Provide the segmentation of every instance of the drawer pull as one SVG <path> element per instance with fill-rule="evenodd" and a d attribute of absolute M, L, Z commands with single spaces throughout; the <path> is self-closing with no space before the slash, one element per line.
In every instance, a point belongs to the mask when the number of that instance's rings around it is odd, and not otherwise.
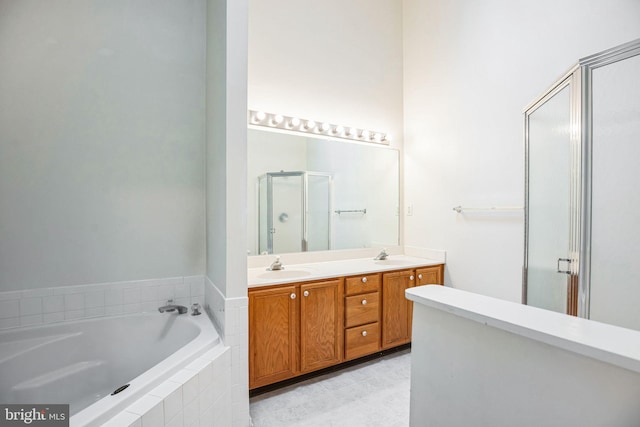
<path fill-rule="evenodd" d="M 423 275 L 422 274 L 418 274 L 418 279 L 422 279 L 423 277 Z"/>
<path fill-rule="evenodd" d="M 362 280 L 363 283 L 366 283 L 367 281 L 367 277 L 363 277 Z"/>
<path fill-rule="evenodd" d="M 362 300 L 362 305 L 366 305 L 367 304 L 367 300 L 365 299 Z"/>
<path fill-rule="evenodd" d="M 412 281 L 414 280 L 414 276 L 412 275 L 408 278 Z"/>
<path fill-rule="evenodd" d="M 304 291 L 303 295 L 306 297 L 310 296 L 309 295 L 309 291 Z"/>
<path fill-rule="evenodd" d="M 365 337 L 367 336 L 367 331 L 365 330 L 366 331 L 362 331 L 362 336 Z"/>
<path fill-rule="evenodd" d="M 295 299 L 296 298 L 296 294 L 295 293 L 291 293 L 290 297 L 291 299 Z"/>

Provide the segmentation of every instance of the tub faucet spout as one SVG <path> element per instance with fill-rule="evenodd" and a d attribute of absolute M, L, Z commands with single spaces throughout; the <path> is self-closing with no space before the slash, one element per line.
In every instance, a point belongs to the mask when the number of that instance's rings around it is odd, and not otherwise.
<path fill-rule="evenodd" d="M 160 313 L 177 311 L 179 315 L 180 314 L 184 314 L 188 311 L 187 307 L 179 305 L 173 304 L 173 300 L 168 300 L 165 306 L 159 307 L 158 309 Z"/>

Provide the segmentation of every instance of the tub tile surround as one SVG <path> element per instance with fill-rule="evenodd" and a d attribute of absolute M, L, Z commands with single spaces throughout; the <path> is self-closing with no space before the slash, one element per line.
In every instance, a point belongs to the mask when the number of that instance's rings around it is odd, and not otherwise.
<path fill-rule="evenodd" d="M 231 354 L 229 366 L 219 365 L 218 369 L 224 369 L 224 379 L 231 390 L 231 397 L 230 401 L 232 417 L 227 424 L 220 423 L 221 426 L 233 426 L 244 427 L 250 425 L 248 417 L 249 411 L 248 382 L 248 297 L 226 298 L 218 288 L 209 278 L 205 278 L 205 308 L 220 334 L 221 338 L 226 346 L 230 347 Z M 217 420 L 218 414 L 214 411 Z"/>
<path fill-rule="evenodd" d="M 217 347 L 210 350 L 175 374 L 169 379 L 148 393 L 102 426 L 109 427 L 183 427 L 206 426 L 230 426 L 232 418 L 231 394 L 227 386 L 230 382 L 230 372 L 228 367 L 231 363 L 231 349 L 227 347 Z"/>
<path fill-rule="evenodd" d="M 55 287 L 30 290 L 0 292 L 0 329 L 39 325 L 79 319 L 154 311 L 171 299 L 177 304 L 187 306 L 197 302 L 204 306 L 204 276 L 186 276 L 180 277 L 84 285 Z"/>

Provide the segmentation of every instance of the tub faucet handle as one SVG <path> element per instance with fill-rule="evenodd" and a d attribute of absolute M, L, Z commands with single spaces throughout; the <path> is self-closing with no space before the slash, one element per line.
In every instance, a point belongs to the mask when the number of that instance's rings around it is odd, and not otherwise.
<path fill-rule="evenodd" d="M 199 303 L 193 303 L 191 307 L 192 311 L 191 315 L 194 316 L 200 315 L 201 313 L 201 307 Z"/>

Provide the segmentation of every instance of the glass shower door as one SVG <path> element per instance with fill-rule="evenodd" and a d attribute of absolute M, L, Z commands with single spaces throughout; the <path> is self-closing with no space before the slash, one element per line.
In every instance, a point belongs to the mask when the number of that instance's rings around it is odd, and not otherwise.
<path fill-rule="evenodd" d="M 271 253 L 277 254 L 303 251 L 304 229 L 304 173 L 286 173 L 274 174 L 270 176 L 271 182 L 270 188 L 272 193 L 270 198 L 271 202 L 271 213 L 270 230 L 272 245 Z"/>
<path fill-rule="evenodd" d="M 567 313 L 567 293 L 570 265 L 569 257 L 570 245 L 570 222 L 571 178 L 570 174 L 571 156 L 571 91 L 570 80 L 566 80 L 531 108 L 527 115 L 527 164 L 526 257 L 525 262 L 526 304 L 563 313 Z"/>

